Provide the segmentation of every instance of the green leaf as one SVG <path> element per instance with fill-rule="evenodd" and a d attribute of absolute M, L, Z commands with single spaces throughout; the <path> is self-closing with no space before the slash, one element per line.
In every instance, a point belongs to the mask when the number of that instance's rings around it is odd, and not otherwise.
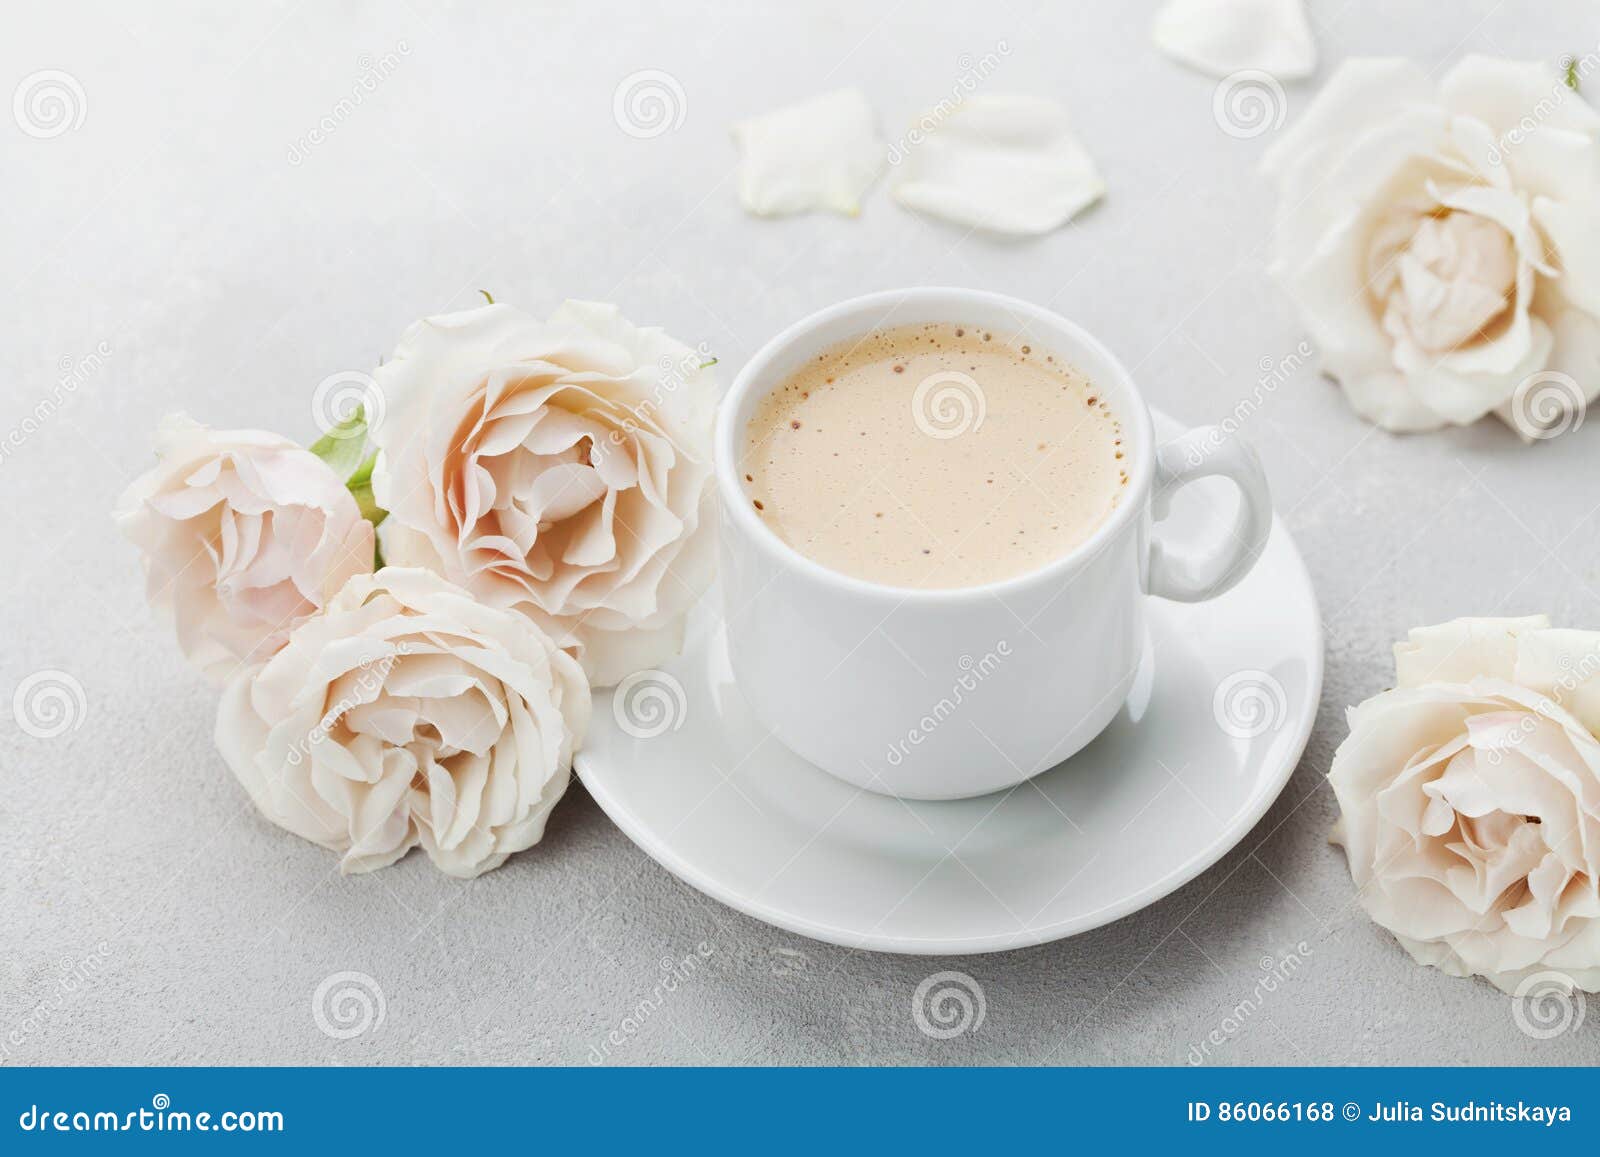
<path fill-rule="evenodd" d="M 360 463 L 349 477 L 346 484 L 351 494 L 356 500 L 362 516 L 376 527 L 387 517 L 388 512 L 379 506 L 374 498 L 371 479 L 377 456 L 375 452 Z"/>
<path fill-rule="evenodd" d="M 373 525 L 375 530 L 386 519 L 388 512 L 380 507 L 374 498 L 371 481 L 372 464 L 377 456 L 373 455 L 361 467 L 348 485 L 348 489 L 354 498 L 363 518 Z M 375 534 L 373 542 L 374 558 L 374 570 L 381 570 L 385 565 L 381 541 Z"/>
<path fill-rule="evenodd" d="M 362 516 L 376 527 L 386 519 L 388 512 L 377 505 L 374 498 L 370 481 L 357 486 L 350 486 L 350 492 L 356 500 Z"/>
<path fill-rule="evenodd" d="M 370 485 L 370 481 L 374 468 L 378 452 L 374 451 L 371 455 L 366 458 L 346 480 L 347 487 L 353 489 L 361 485 Z"/>
<path fill-rule="evenodd" d="M 309 447 L 310 451 L 324 461 L 342 481 L 348 481 L 361 466 L 365 455 L 367 424 L 363 406 L 358 405 L 352 413 Z"/>

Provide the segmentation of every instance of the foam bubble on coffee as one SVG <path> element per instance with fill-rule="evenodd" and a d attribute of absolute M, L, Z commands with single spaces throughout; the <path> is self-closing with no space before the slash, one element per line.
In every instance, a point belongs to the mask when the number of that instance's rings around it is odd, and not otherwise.
<path fill-rule="evenodd" d="M 1026 574 L 1074 550 L 1107 520 L 1127 487 L 1129 462 L 1120 418 L 1087 378 L 1037 342 L 972 325 L 938 323 L 887 328 L 839 345 L 811 359 L 759 403 L 746 428 L 740 468 L 752 506 L 774 533 L 801 553 L 843 574 L 897 587 L 958 589 Z"/>

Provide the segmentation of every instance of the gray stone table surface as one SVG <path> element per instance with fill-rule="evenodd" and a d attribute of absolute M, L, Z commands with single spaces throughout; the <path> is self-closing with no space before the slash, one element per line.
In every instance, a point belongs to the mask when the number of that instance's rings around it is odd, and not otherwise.
<path fill-rule="evenodd" d="M 220 5 L 29 4 L 0 39 L 0 90 L 57 69 L 83 121 L 45 140 L 0 117 L 2 342 L 0 348 L 1 693 L 40 671 L 67 671 L 86 693 L 75 729 L 41 740 L 0 710 L 0 1062 L 586 1063 L 616 1029 L 615 1063 L 1182 1063 L 1216 1029 L 1207 1063 L 1561 1063 L 1595 1059 L 1595 1026 L 1543 1042 L 1518 1031 L 1507 999 L 1487 985 L 1421 969 L 1357 907 L 1342 855 L 1325 843 L 1335 806 L 1324 779 L 1348 706 L 1387 685 L 1391 643 L 1409 627 L 1465 614 L 1547 611 L 1569 625 L 1600 626 L 1597 428 L 1525 448 L 1499 423 L 1404 439 L 1365 426 L 1308 362 L 1246 422 L 1314 579 L 1328 640 L 1322 709 L 1303 761 L 1268 816 L 1219 864 L 1151 908 L 1084 936 L 1023 951 L 948 961 L 845 951 L 764 926 L 695 893 L 634 848 L 577 785 L 554 814 L 545 843 L 473 883 L 443 878 L 420 853 L 373 876 L 340 877 L 331 855 L 262 821 L 214 751 L 215 697 L 144 603 L 136 557 L 108 519 L 115 495 L 150 459 L 151 431 L 166 411 L 313 439 L 312 390 L 332 372 L 369 369 L 416 316 L 477 304 L 480 288 L 543 313 L 565 296 L 617 301 L 628 316 L 713 348 L 728 376 L 778 328 L 845 295 L 912 284 L 969 284 L 1049 304 L 1095 331 L 1134 369 L 1154 404 L 1191 423 L 1223 417 L 1305 334 L 1267 272 L 1273 197 L 1254 169 L 1272 134 L 1236 140 L 1213 120 L 1214 82 L 1159 57 L 1146 36 L 1153 4 L 822 0 L 811 3 L 315 4 L 280 2 Z M 1071 225 L 1037 241 L 997 241 L 902 211 L 879 186 L 856 221 L 827 215 L 758 222 L 737 206 L 732 121 L 846 83 L 867 91 L 890 138 L 992 52 L 1000 61 L 982 85 L 1062 100 L 1106 177 L 1108 196 Z M 1285 87 L 1291 124 L 1341 59 L 1405 53 L 1440 71 L 1468 51 L 1550 59 L 1600 42 L 1593 4 L 1312 0 L 1322 63 L 1316 78 Z M 946 967 L 968 971 L 987 996 L 983 1025 L 949 1041 L 923 1035 L 910 1013 L 917 983 Z M 319 1030 L 313 994 L 343 971 L 367 975 L 383 993 L 383 1020 L 350 1040 Z M 619 84 L 645 69 L 669 73 L 672 125 L 648 138 L 623 132 L 613 111 Z M 1303 941 L 1310 951 L 1293 980 L 1240 1016 L 1267 959 Z M 657 1002 L 662 979 L 700 951 L 684 982 Z"/>

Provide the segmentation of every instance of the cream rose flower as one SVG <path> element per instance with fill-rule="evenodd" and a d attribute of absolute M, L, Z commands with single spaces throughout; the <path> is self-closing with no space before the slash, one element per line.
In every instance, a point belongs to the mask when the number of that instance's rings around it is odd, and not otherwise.
<path fill-rule="evenodd" d="M 388 568 L 353 579 L 321 613 L 305 621 L 272 660 L 239 673 L 225 688 L 215 735 L 223 757 L 266 817 L 295 834 L 341 853 L 343 872 L 364 872 L 390 865 L 419 843 L 440 870 L 457 877 L 477 876 L 541 840 L 548 815 L 567 788 L 573 751 L 587 727 L 591 697 L 579 666 L 524 615 L 486 605 L 427 570 Z"/>
<path fill-rule="evenodd" d="M 265 659 L 278 649 L 294 625 L 326 603 L 351 576 L 373 570 L 374 532 L 340 478 L 316 455 L 275 434 L 252 430 L 213 431 L 180 414 L 166 418 L 157 432 L 158 465 L 127 487 L 113 515 L 122 532 L 144 552 L 149 601 L 173 615 L 182 652 L 217 683 L 244 661 Z"/>
<path fill-rule="evenodd" d="M 1600 679 L 1600 632 L 1552 629 L 1546 616 L 1506 619 L 1463 619 L 1410 632 L 1409 641 L 1396 645 L 1397 685 L 1349 711 L 1350 734 L 1337 751 L 1329 777 L 1342 813 L 1332 836 L 1345 849 L 1361 902 L 1374 920 L 1392 933 L 1417 961 L 1459 976 L 1481 974 L 1507 993 L 1537 971 L 1556 970 L 1587 991 L 1600 991 Z"/>
<path fill-rule="evenodd" d="M 1469 423 L 1493 411 L 1527 439 L 1565 430 L 1600 389 L 1600 117 L 1551 65 L 1473 57 L 1462 60 L 1435 85 L 1420 67 L 1404 60 L 1364 59 L 1343 64 L 1308 110 L 1266 154 L 1263 169 L 1279 186 L 1275 271 L 1294 297 L 1332 374 L 1360 415 L 1391 431 L 1418 431 Z"/>
<path fill-rule="evenodd" d="M 711 475 L 710 435 L 717 391 L 704 357 L 655 329 L 634 327 L 611 306 L 569 301 L 546 323 L 504 304 L 418 321 L 375 376 L 388 410 L 373 438 L 381 450 L 373 475 L 374 498 L 390 513 L 382 534 L 388 562 L 432 568 L 492 604 L 527 612 L 561 642 L 576 648 L 588 674 L 601 687 L 664 660 L 681 645 L 684 613 L 705 589 L 712 573 L 712 522 L 701 509 Z"/>

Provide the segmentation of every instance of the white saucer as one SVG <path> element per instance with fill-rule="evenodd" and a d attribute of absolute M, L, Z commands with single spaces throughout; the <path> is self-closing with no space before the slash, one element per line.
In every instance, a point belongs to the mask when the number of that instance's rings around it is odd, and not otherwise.
<path fill-rule="evenodd" d="M 1192 879 L 1234 846 L 1264 814 L 1289 778 L 1309 737 L 1320 694 L 1323 652 L 1320 620 L 1308 574 L 1285 528 L 1278 522 L 1253 573 L 1221 599 L 1188 606 L 1151 599 L 1145 659 L 1129 703 L 1100 737 L 1072 759 L 1005 793 L 954 802 L 906 802 L 866 792 L 828 776 L 779 745 L 749 713 L 731 679 L 720 621 L 720 592 L 712 590 L 691 616 L 685 653 L 664 667 L 595 697 L 592 727 L 575 767 L 592 796 L 630 838 L 677 877 L 737 910 L 799 934 L 854 948 L 925 954 L 979 953 L 1028 946 L 1079 933 L 1135 912 Z M 1209 480 L 1184 489 L 1174 506 L 1204 524 L 1228 515 L 1229 488 Z M 1179 426 L 1158 416 L 1160 437 L 1169 438 Z"/>

